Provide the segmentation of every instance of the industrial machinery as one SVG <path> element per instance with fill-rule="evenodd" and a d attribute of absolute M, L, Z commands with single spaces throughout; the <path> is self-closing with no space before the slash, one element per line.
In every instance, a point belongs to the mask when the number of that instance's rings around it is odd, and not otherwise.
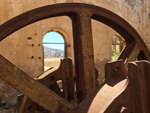
<path fill-rule="evenodd" d="M 71 18 L 72 22 L 73 30 L 75 62 L 76 80 L 76 93 L 74 87 L 74 79 L 72 75 L 71 63 L 71 59 L 66 59 L 62 60 L 59 68 L 50 70 L 44 73 L 36 79 L 33 78 L 28 75 L 10 62 L 1 55 L 0 56 L 0 78 L 11 85 L 13 87 L 20 91 L 23 95 L 18 98 L 18 113 L 35 113 L 38 111 L 42 113 L 150 113 L 150 107 L 149 109 L 150 101 L 150 89 L 149 91 L 150 83 L 150 55 L 148 49 L 139 35 L 127 22 L 120 17 L 110 11 L 103 8 L 91 5 L 86 4 L 72 3 L 67 3 L 65 4 L 58 4 L 46 6 L 29 11 L 14 18 L 5 23 L 0 26 L 0 39 L 1 41 L 14 32 L 22 28 L 23 27 L 46 18 L 49 18 L 59 16 L 67 16 Z M 117 61 L 108 63 L 106 63 L 105 68 L 105 81 L 101 86 L 97 86 L 97 83 L 95 73 L 93 47 L 91 25 L 91 19 L 93 19 L 103 23 L 109 26 L 118 32 L 121 36 L 125 38 L 126 44 L 125 48 L 119 57 Z M 56 83 L 57 80 L 62 80 L 63 86 L 62 88 L 63 92 L 61 92 Z"/>

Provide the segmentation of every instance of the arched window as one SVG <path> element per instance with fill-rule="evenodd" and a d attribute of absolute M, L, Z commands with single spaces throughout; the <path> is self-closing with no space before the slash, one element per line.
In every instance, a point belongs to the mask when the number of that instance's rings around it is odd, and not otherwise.
<path fill-rule="evenodd" d="M 62 35 L 57 32 L 55 32 L 51 31 L 53 32 L 48 32 L 48 33 L 44 35 L 43 40 L 44 58 L 44 71 L 48 70 L 49 68 L 59 66 L 60 64 L 60 59 L 65 57 L 65 42 L 62 36 Z"/>
<path fill-rule="evenodd" d="M 122 37 L 118 34 L 117 34 L 113 36 L 112 43 L 112 55 L 111 59 L 112 61 L 116 61 L 118 58 L 122 50 L 125 46 L 125 41 L 123 37 Z"/>

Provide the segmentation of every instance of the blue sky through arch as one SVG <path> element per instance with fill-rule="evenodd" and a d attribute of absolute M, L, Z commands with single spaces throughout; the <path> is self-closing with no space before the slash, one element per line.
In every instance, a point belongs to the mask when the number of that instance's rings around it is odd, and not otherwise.
<path fill-rule="evenodd" d="M 55 49 L 59 49 L 64 50 L 64 44 L 44 44 L 45 43 L 64 43 L 64 39 L 63 38 L 59 33 L 55 32 L 48 32 L 45 36 L 44 34 L 43 41 L 44 48 L 45 47 L 47 47 Z"/>

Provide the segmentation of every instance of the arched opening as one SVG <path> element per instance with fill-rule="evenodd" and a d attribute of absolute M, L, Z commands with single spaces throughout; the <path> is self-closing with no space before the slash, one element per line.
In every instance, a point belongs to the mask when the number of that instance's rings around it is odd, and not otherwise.
<path fill-rule="evenodd" d="M 64 58 L 65 56 L 65 43 L 64 39 L 61 34 L 60 34 L 57 32 L 51 31 L 53 32 L 48 32 L 48 33 L 44 35 L 43 40 L 43 48 L 44 52 L 43 50 L 44 58 L 44 71 L 45 71 L 53 67 L 59 66 L 60 64 L 60 59 Z"/>
<path fill-rule="evenodd" d="M 116 61 L 117 60 L 119 56 L 126 44 L 125 45 L 125 40 L 124 39 L 121 35 L 117 34 L 116 33 L 113 37 L 112 42 L 112 52 L 111 61 Z"/>

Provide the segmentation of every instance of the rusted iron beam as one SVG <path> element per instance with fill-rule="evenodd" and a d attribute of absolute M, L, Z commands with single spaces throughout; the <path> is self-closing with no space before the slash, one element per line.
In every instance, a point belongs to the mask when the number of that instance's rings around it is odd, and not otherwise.
<path fill-rule="evenodd" d="M 117 76 L 127 76 L 127 70 L 125 68 L 124 61 L 122 60 L 117 60 L 119 61 L 110 62 L 106 63 L 105 66 L 105 81 L 109 80 L 114 77 Z"/>
<path fill-rule="evenodd" d="M 85 99 L 96 87 L 95 67 L 94 62 L 94 54 L 93 43 L 92 36 L 91 19 L 91 14 L 87 12 L 89 11 L 84 10 L 86 11 L 81 11 L 81 13 L 77 14 L 76 13 L 75 20 L 77 21 L 73 21 L 74 37 L 74 43 L 75 53 L 76 61 L 75 59 L 76 64 L 76 68 L 77 84 L 77 93 L 78 103 L 79 103 Z"/>
<path fill-rule="evenodd" d="M 130 62 L 138 60 L 137 58 L 139 54 L 142 49 L 137 45 L 139 44 L 136 44 L 133 49 L 130 53 L 127 59 L 126 58 L 127 62 L 126 60 L 127 64 Z"/>
<path fill-rule="evenodd" d="M 0 55 L 0 74 L 0 78 L 18 90 L 22 93 L 30 98 L 35 102 L 39 104 L 39 105 L 43 107 L 47 110 L 53 113 L 55 112 L 60 105 L 63 105 L 63 107 L 62 109 L 67 112 L 67 111 L 71 109 L 71 105 L 66 101 L 62 98 L 56 94 L 39 82 L 35 80 L 30 76 L 26 74 L 26 73 L 22 71 L 17 67 L 11 63 L 3 57 Z"/>
<path fill-rule="evenodd" d="M 149 113 L 150 111 L 150 107 L 149 109 L 150 103 L 150 63 L 147 61 L 136 61 L 138 62 L 133 62 L 129 63 L 129 68 L 128 66 L 129 72 L 129 77 L 131 89 L 131 93 L 133 104 L 132 103 L 133 109 L 133 113 Z"/>
<path fill-rule="evenodd" d="M 63 88 L 62 86 L 63 90 L 63 98 L 67 100 L 67 101 L 71 101 L 75 100 L 75 91 L 74 87 L 75 83 L 74 85 L 74 79 L 72 69 L 73 68 L 72 65 L 72 60 L 69 58 L 68 58 L 61 60 L 60 68 L 61 66 L 60 70 L 60 74 L 62 82 Z"/>

